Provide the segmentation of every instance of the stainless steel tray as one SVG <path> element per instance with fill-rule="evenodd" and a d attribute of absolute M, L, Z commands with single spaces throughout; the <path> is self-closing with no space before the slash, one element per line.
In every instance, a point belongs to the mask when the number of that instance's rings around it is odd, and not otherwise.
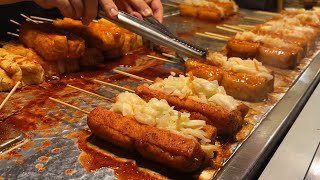
<path fill-rule="evenodd" d="M 114 179 L 114 170 L 105 168 L 89 173 L 79 163 L 78 158 L 81 152 L 75 143 L 76 139 L 67 137 L 73 132 L 80 131 L 87 128 L 86 121 L 86 116 L 71 109 L 58 105 L 53 109 L 49 108 L 48 104 L 53 102 L 44 101 L 43 104 L 30 109 L 33 113 L 38 114 L 45 113 L 45 117 L 51 117 L 59 120 L 58 124 L 53 123 L 52 127 L 42 131 L 36 130 L 26 133 L 26 136 L 32 141 L 31 148 L 20 147 L 5 156 L 0 158 L 0 176 L 6 179 Z M 234 148 L 236 151 L 214 178 L 218 179 L 237 179 L 254 178 L 264 165 L 281 140 L 310 95 L 319 80 L 320 56 L 316 51 L 313 56 L 306 59 L 300 72 L 293 74 L 295 80 L 293 86 L 285 93 L 276 98 L 282 98 L 276 105 L 265 109 L 266 114 L 260 114 L 253 133 L 242 143 L 236 144 Z M 173 8 L 167 11 L 165 23 L 168 27 L 183 38 L 191 40 L 204 47 L 208 47 L 212 50 L 219 51 L 224 46 L 225 42 L 208 39 L 194 36 L 194 32 L 209 31 L 232 36 L 232 33 L 227 33 L 214 28 L 215 24 L 210 23 L 190 18 L 181 17 L 176 14 L 177 10 Z M 94 98 L 84 94 L 67 88 L 64 88 L 56 93 L 52 94 L 60 99 L 78 106 L 89 111 L 98 106 L 103 107 L 110 107 L 110 102 Z M 18 112 L 22 108 L 28 105 L 34 96 L 41 95 L 41 91 L 35 90 L 25 94 L 16 93 L 6 107 L 7 114 L 0 114 L 0 118 L 4 119 Z M 259 22 L 251 21 L 246 21 L 242 17 L 246 15 L 253 16 L 253 11 L 242 10 L 239 14 L 222 23 L 233 24 L 254 24 Z M 110 87 L 103 86 L 99 86 L 94 89 L 98 93 L 111 98 L 121 91 Z M 156 61 L 143 56 L 139 60 L 143 66 L 149 63 L 157 63 Z M 121 85 L 136 86 L 138 82 L 129 80 L 125 80 L 117 82 Z M 160 69 L 168 72 L 179 67 L 168 64 L 164 64 Z M 107 72 L 98 76 L 101 78 L 108 78 L 114 74 Z M 82 78 L 87 77 L 80 77 L 76 76 L 73 81 L 77 81 Z M 45 84 L 41 86 L 45 89 L 50 87 Z M 60 86 L 58 81 L 53 88 Z M 127 69 L 127 66 L 121 66 L 122 69 Z M 53 152 L 59 148 L 59 153 Z M 284 74 L 290 71 L 283 71 Z M 5 93 L 0 94 L 3 97 Z M 41 121 L 40 115 L 38 120 Z M 183 176 L 184 179 L 188 176 Z"/>

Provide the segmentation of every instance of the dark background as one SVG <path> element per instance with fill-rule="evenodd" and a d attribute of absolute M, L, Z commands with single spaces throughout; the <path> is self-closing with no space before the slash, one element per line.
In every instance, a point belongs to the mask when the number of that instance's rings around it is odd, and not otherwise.
<path fill-rule="evenodd" d="M 277 7 L 277 0 L 235 0 L 235 1 L 241 8 L 252 9 L 266 10 L 271 11 L 275 11 Z"/>
<path fill-rule="evenodd" d="M 44 17 L 55 19 L 53 18 L 61 18 L 62 16 L 57 9 L 47 10 L 45 10 L 40 7 L 34 3 L 32 2 L 21 2 L 23 3 L 19 3 L 7 5 L 0 5 L 0 40 L 3 41 L 16 40 L 17 38 L 13 36 L 9 35 L 7 35 L 7 31 L 8 32 L 18 33 L 16 29 L 19 29 L 19 26 L 10 22 L 10 19 L 14 20 L 20 23 L 25 21 L 25 17 L 24 19 L 20 14 L 22 13 L 28 16 L 32 16 L 30 15 Z"/>

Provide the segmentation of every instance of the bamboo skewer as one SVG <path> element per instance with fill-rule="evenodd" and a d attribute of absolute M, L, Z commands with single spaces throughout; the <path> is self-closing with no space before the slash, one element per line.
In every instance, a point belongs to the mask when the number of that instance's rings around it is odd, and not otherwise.
<path fill-rule="evenodd" d="M 172 7 L 178 8 L 179 6 L 175 4 L 165 3 L 161 3 L 164 5 Z"/>
<path fill-rule="evenodd" d="M 1 104 L 0 107 L 0 111 L 2 109 L 9 99 L 13 94 L 19 86 L 21 83 L 22 82 L 18 81 L 13 88 L 9 93 Z"/>
<path fill-rule="evenodd" d="M 273 16 L 274 15 L 279 15 L 279 13 L 270 12 L 264 11 L 254 11 L 254 13 L 258 14 L 269 15 Z"/>
<path fill-rule="evenodd" d="M 177 62 L 166 59 L 154 56 L 150 55 L 147 55 L 147 57 L 148 57 L 159 60 L 163 61 L 174 64 L 177 64 Z"/>
<path fill-rule="evenodd" d="M 7 34 L 14 36 L 19 37 L 19 34 L 14 33 L 10 32 L 7 32 Z"/>
<path fill-rule="evenodd" d="M 109 86 L 117 88 L 130 92 L 134 93 L 135 91 L 131 89 L 120 86 L 115 84 L 109 83 L 95 79 L 92 81 L 100 84 Z"/>
<path fill-rule="evenodd" d="M 223 38 L 228 40 L 229 38 L 230 40 L 230 37 L 222 35 L 215 33 L 210 32 L 206 32 L 204 33 L 209 35 L 218 37 Z"/>
<path fill-rule="evenodd" d="M 21 24 L 11 19 L 10 18 L 10 22 L 11 22 L 19 26 L 21 25 Z"/>
<path fill-rule="evenodd" d="M 220 26 L 216 26 L 217 29 L 225 30 L 226 31 L 236 33 L 240 32 L 242 31 L 236 30 L 235 30 L 227 28 Z"/>
<path fill-rule="evenodd" d="M 54 22 L 54 20 L 52 19 L 46 18 L 35 16 L 30 16 L 30 18 L 43 21 Z"/>
<path fill-rule="evenodd" d="M 209 38 L 223 41 L 227 41 L 228 39 L 223 38 L 219 37 L 206 34 L 202 33 L 198 33 L 197 31 L 196 35 Z"/>
<path fill-rule="evenodd" d="M 267 20 L 263 18 L 254 17 L 246 16 L 247 17 L 243 17 L 246 19 L 260 21 L 264 22 Z"/>
<path fill-rule="evenodd" d="M 113 102 L 113 100 L 109 98 L 103 96 L 89 91 L 76 87 L 68 84 L 67 87 L 69 87 L 77 90 L 88 94 L 94 96 L 108 101 Z"/>
<path fill-rule="evenodd" d="M 247 31 L 246 30 L 237 26 L 225 24 L 223 24 L 223 26 L 237 30 L 243 31 Z"/>
<path fill-rule="evenodd" d="M 178 58 L 175 56 L 170 54 L 164 53 L 162 53 L 162 55 L 170 58 Z"/>
<path fill-rule="evenodd" d="M 44 22 L 34 20 L 25 15 L 21 13 L 20 15 L 26 19 L 28 21 L 29 21 L 39 24 L 37 23 L 42 23 Z"/>
<path fill-rule="evenodd" d="M 90 112 L 83 110 L 77 107 L 72 105 L 59 100 L 51 97 L 48 98 L 53 101 L 61 104 L 71 108 L 82 112 L 86 114 L 89 114 Z"/>
<path fill-rule="evenodd" d="M 155 82 L 149 79 L 144 78 L 139 76 L 128 73 L 123 71 L 114 69 L 113 72 L 123 75 L 127 76 L 140 80 L 150 82 L 152 83 Z"/>
<path fill-rule="evenodd" d="M 239 26 L 239 27 L 247 29 L 251 29 L 255 27 L 256 26 L 250 25 L 241 24 L 237 26 Z"/>

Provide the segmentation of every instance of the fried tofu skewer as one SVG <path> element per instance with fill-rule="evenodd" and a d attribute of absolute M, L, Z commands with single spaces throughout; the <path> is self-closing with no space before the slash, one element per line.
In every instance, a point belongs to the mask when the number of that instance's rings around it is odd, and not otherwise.
<path fill-rule="evenodd" d="M 134 119 L 125 117 L 106 109 L 100 108 L 95 108 L 88 116 L 88 125 L 92 132 L 97 136 L 116 145 L 128 150 L 136 150 L 143 156 L 148 159 L 151 159 L 181 171 L 190 172 L 199 169 L 203 163 L 205 158 L 205 154 L 201 149 L 200 144 L 190 139 L 150 126 L 137 123 Z M 116 124 L 114 120 L 118 120 Z"/>
<path fill-rule="evenodd" d="M 90 112 L 80 110 L 88 115 L 87 123 L 93 134 L 104 140 L 105 140 L 125 149 L 131 151 L 137 151 L 144 157 L 184 172 L 191 172 L 201 168 L 206 159 L 206 153 L 203 149 L 203 146 L 196 140 L 187 136 L 175 133 L 162 127 L 161 129 L 150 124 L 142 123 L 136 119 L 128 116 L 121 115 L 121 111 L 122 101 L 120 95 L 118 97 L 119 102 L 110 110 L 102 108 L 97 108 Z M 208 140 L 214 138 L 215 135 L 213 126 L 205 126 L 206 138 L 201 137 Z M 53 98 L 49 99 L 77 110 L 80 109 L 65 103 Z M 132 97 L 139 97 L 131 93 Z M 212 147 L 213 145 L 207 145 L 204 147 Z M 124 93 L 123 96 L 129 95 L 128 93 Z M 197 126 L 194 122 L 192 126 Z M 136 99 L 136 100 L 140 101 L 142 100 Z"/>

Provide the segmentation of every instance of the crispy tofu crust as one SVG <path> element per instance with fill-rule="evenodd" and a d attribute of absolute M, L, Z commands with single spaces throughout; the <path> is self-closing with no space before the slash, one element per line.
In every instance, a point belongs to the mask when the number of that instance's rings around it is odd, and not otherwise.
<path fill-rule="evenodd" d="M 237 99 L 253 102 L 259 102 L 264 100 L 268 98 L 268 93 L 273 91 L 273 79 L 269 82 L 266 78 L 258 76 L 251 75 L 244 73 L 237 73 L 229 71 L 226 71 L 223 75 L 222 82 L 221 80 L 221 84 L 225 89 L 227 94 Z"/>
<path fill-rule="evenodd" d="M 275 48 L 266 46 L 260 46 L 258 50 L 259 52 L 256 58 L 264 64 L 269 65 L 280 68 L 287 69 L 293 69 L 298 65 L 299 59 L 299 54 L 294 54 L 290 53 L 290 52 Z"/>
<path fill-rule="evenodd" d="M 87 48 L 94 48 L 100 51 L 106 58 L 110 58 L 119 57 L 142 46 L 142 38 L 136 34 L 117 26 L 109 21 L 102 19 L 98 20 L 98 22 L 93 22 L 88 25 L 90 26 L 85 26 L 78 20 L 74 20 L 69 18 L 65 18 L 62 20 L 57 20 L 53 22 L 54 25 L 60 28 L 65 30 L 76 34 L 85 39 Z"/>
<path fill-rule="evenodd" d="M 232 38 L 231 39 L 227 41 L 226 49 L 228 58 L 229 57 L 239 57 L 243 59 L 252 58 L 253 58 L 257 57 L 258 51 L 260 44 L 258 43 L 251 42 L 239 40 Z"/>
<path fill-rule="evenodd" d="M 201 78 L 212 80 L 217 80 L 219 83 L 220 84 L 223 77 L 223 73 L 224 73 L 222 69 L 214 66 L 209 66 L 198 61 L 194 60 L 189 60 L 185 62 L 185 68 L 186 72 L 190 72 L 195 76 Z"/>
<path fill-rule="evenodd" d="M 197 17 L 198 15 L 198 9 L 195 7 L 190 5 L 184 4 L 179 4 L 180 15 L 185 16 Z"/>
<path fill-rule="evenodd" d="M 179 7 L 180 11 L 180 15 L 185 16 L 195 17 L 200 19 L 214 21 L 220 21 L 222 18 L 221 14 L 218 9 L 211 7 L 203 7 L 190 5 L 184 4 L 180 4 Z"/>
<path fill-rule="evenodd" d="M 268 81 L 265 77 L 257 76 L 245 73 L 241 73 L 223 70 L 224 69 L 208 64 L 204 64 L 206 63 L 194 60 L 189 60 L 185 62 L 186 72 L 191 72 L 194 76 L 210 80 L 218 80 L 219 85 L 223 86 L 227 94 L 237 99 L 253 102 L 258 102 L 267 99 L 269 93 L 273 91 L 274 87 L 274 78 Z"/>
<path fill-rule="evenodd" d="M 54 26 L 50 24 L 37 24 L 28 22 L 22 24 L 20 28 L 20 32 L 19 36 L 22 43 L 28 47 L 34 49 L 44 60 L 49 61 L 55 61 L 53 62 L 60 61 L 70 59 L 78 59 L 83 55 L 85 47 L 84 40 L 81 38 L 76 36 L 69 33 L 63 32 L 59 30 Z"/>
<path fill-rule="evenodd" d="M 103 139 L 128 150 L 136 150 L 144 157 L 155 161 L 184 172 L 191 172 L 200 168 L 204 162 L 205 158 L 205 154 L 202 150 L 200 145 L 197 141 L 190 139 L 171 133 L 168 131 L 156 128 L 152 126 L 145 125 L 138 123 L 135 119 L 128 118 L 104 108 L 95 108 L 88 116 L 87 123 L 93 134 Z"/>
<path fill-rule="evenodd" d="M 226 46 L 227 56 L 231 57 L 235 56 L 236 57 L 240 57 L 244 59 L 251 58 L 255 58 L 265 64 L 280 68 L 289 69 L 294 69 L 302 58 L 302 54 L 303 50 L 302 48 L 294 45 L 290 45 L 290 47 L 281 47 L 283 48 L 272 47 L 268 45 L 257 43 L 239 40 L 233 38 L 228 41 Z"/>
<path fill-rule="evenodd" d="M 192 5 L 186 4 L 179 4 L 180 15 L 185 16 L 195 17 L 200 19 L 214 21 L 218 21 L 222 20 L 222 19 L 233 15 L 236 14 L 232 3 L 225 2 L 211 1 L 213 2 L 223 10 L 223 14 L 221 13 L 219 9 L 215 7 L 201 6 Z"/>

